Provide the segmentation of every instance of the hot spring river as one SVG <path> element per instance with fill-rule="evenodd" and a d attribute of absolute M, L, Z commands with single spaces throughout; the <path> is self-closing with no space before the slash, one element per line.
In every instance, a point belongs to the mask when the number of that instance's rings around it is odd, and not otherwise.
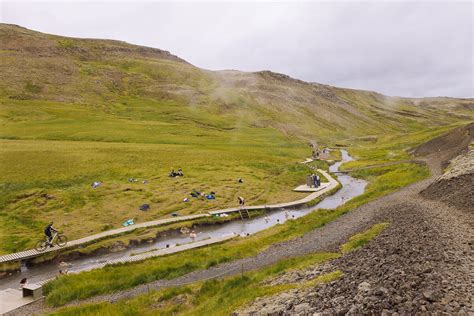
<path fill-rule="evenodd" d="M 298 218 L 318 209 L 334 209 L 345 202 L 363 193 L 367 182 L 363 180 L 353 178 L 348 175 L 342 174 L 338 174 L 337 180 L 342 184 L 342 188 L 336 193 L 327 197 L 322 201 L 316 205 L 309 208 L 302 208 L 296 209 L 289 208 L 268 212 L 267 216 L 254 217 L 244 221 L 238 220 L 231 221 L 227 223 L 199 227 L 195 230 L 197 234 L 196 240 L 206 239 L 210 237 L 218 237 L 232 233 L 241 234 L 253 234 L 293 218 Z M 135 246 L 122 251 L 111 253 L 92 256 L 69 261 L 71 265 L 68 271 L 77 271 L 86 270 L 92 265 L 114 259 L 120 258 L 166 247 L 167 244 L 171 247 L 177 244 L 183 244 L 191 242 L 188 235 L 177 233 L 170 233 L 153 243 Z M 32 283 L 51 278 L 58 274 L 58 267 L 56 262 L 50 262 L 26 268 L 22 268 L 22 272 L 7 277 L 0 280 L 0 290 L 8 288 L 17 288 L 21 279 L 27 277 L 29 283 Z M 342 156 L 342 160 L 332 165 L 329 169 L 330 172 L 337 172 L 342 163 L 353 160 L 349 155 L 346 150 L 341 150 Z"/>

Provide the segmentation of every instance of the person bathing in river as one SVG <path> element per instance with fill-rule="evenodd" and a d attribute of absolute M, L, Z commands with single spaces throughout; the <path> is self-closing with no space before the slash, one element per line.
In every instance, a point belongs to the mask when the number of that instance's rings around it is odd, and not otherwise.
<path fill-rule="evenodd" d="M 190 237 L 194 242 L 197 236 L 196 232 L 193 230 L 192 230 L 189 236 L 190 236 Z"/>
<path fill-rule="evenodd" d="M 22 290 L 28 283 L 28 282 L 27 278 L 23 278 L 20 282 L 20 286 L 19 289 Z"/>

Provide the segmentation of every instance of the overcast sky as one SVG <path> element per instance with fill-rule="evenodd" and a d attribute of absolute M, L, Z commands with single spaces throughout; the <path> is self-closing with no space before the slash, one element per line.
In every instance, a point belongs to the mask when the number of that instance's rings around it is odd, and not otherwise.
<path fill-rule="evenodd" d="M 0 0 L 0 20 L 5 23 L 12 23 L 43 32 L 76 37 L 107 38 L 123 40 L 132 43 L 165 49 L 199 67 L 213 70 L 234 69 L 247 71 L 270 70 L 287 74 L 295 78 L 338 86 L 377 91 L 388 95 L 473 97 L 473 2 L 384 1 L 370 2 L 349 1 L 343 2 L 190 2 L 117 2 L 77 1 L 73 2 L 11 1 Z"/>

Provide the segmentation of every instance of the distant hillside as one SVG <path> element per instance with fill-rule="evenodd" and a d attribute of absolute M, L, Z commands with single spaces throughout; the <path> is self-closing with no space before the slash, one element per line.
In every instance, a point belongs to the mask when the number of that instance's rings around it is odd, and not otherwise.
<path fill-rule="evenodd" d="M 5 128 L 0 134 L 4 138 L 35 138 L 54 139 L 50 133 L 24 132 L 24 121 L 36 123 L 52 116 L 45 108 L 52 107 L 79 110 L 73 106 L 79 106 L 83 116 L 97 116 L 99 111 L 110 117 L 151 121 L 174 124 L 174 128 L 186 132 L 186 123 L 206 130 L 231 131 L 238 129 L 274 128 L 286 135 L 295 136 L 303 140 L 316 139 L 324 141 L 377 134 L 409 132 L 425 128 L 465 121 L 473 120 L 474 101 L 470 99 L 437 98 L 417 99 L 389 97 L 373 92 L 337 88 L 320 84 L 306 82 L 268 71 L 250 73 L 235 71 L 209 71 L 198 68 L 164 50 L 133 45 L 121 41 L 70 38 L 45 34 L 8 24 L 0 24 L 0 102 L 5 106 L 3 115 Z M 34 114 L 29 107 L 23 114 L 21 105 L 35 104 Z M 57 120 L 67 119 L 68 113 L 54 114 Z M 62 135 L 62 139 L 77 139 L 76 135 Z M 85 135 L 89 127 L 84 124 Z"/>
<path fill-rule="evenodd" d="M 53 218 L 73 239 L 120 226 L 124 220 L 134 218 L 141 222 L 165 217 L 177 212 L 182 215 L 235 206 L 238 196 L 243 196 L 250 205 L 285 202 L 301 198 L 301 194 L 290 190 L 303 182 L 308 170 L 298 162 L 311 155 L 308 140 L 331 145 L 340 144 L 350 145 L 350 150 L 360 165 L 407 159 L 406 150 L 460 124 L 474 120 L 474 100 L 442 98 L 412 99 L 389 97 L 373 92 L 337 88 L 315 83 L 308 83 L 268 71 L 250 73 L 235 71 L 210 71 L 198 68 L 164 50 L 137 46 L 118 41 L 68 38 L 40 33 L 16 26 L 0 24 L 0 228 L 0 254 L 33 247 L 45 225 Z M 216 201 L 195 199 L 183 203 L 192 190 L 217 193 Z M 384 186 L 384 190 L 413 179 L 403 169 L 393 173 L 403 179 Z M 183 168 L 186 177 L 178 180 L 167 176 L 171 168 Z M 416 164 L 410 167 L 416 179 L 422 172 Z M 148 212 L 140 212 L 137 207 L 145 203 L 151 205 Z M 104 182 L 100 188 L 92 189 L 91 182 Z M 145 180 L 131 183 L 130 178 Z"/>

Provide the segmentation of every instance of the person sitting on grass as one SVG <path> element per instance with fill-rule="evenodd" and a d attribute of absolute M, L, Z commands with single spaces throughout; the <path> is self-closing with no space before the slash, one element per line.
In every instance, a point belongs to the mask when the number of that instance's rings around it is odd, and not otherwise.
<path fill-rule="evenodd" d="M 52 241 L 53 235 L 52 237 L 53 232 L 57 233 L 58 231 L 53 226 L 53 221 L 51 221 L 46 227 L 44 231 L 45 234 L 47 238 L 47 243 L 48 241 L 49 246 L 53 247 Z"/>
<path fill-rule="evenodd" d="M 243 207 L 245 204 L 245 199 L 243 197 L 239 196 L 238 199 L 239 205 Z"/>

